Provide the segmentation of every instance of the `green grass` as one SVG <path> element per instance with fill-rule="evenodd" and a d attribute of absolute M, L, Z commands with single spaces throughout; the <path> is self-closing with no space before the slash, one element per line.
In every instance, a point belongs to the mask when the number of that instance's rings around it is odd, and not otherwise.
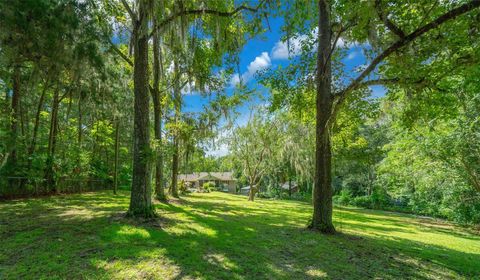
<path fill-rule="evenodd" d="M 376 211 L 336 207 L 334 220 L 340 234 L 328 236 L 305 230 L 311 211 L 311 206 L 303 202 L 258 200 L 253 203 L 246 201 L 246 197 L 219 193 L 191 194 L 174 203 L 156 205 L 161 219 L 140 222 L 123 218 L 123 213 L 127 210 L 129 199 L 127 191 L 115 196 L 106 192 L 12 201 L 0 203 L 0 279 L 267 279 L 453 279 L 457 278 L 480 279 L 480 236 L 461 228 L 430 219 L 419 219 L 412 216 Z"/>

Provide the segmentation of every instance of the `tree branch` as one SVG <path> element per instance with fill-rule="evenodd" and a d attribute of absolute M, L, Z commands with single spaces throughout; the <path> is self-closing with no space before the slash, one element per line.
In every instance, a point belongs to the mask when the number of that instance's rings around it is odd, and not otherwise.
<path fill-rule="evenodd" d="M 125 8 L 130 16 L 133 22 L 137 21 L 137 17 L 135 13 L 133 11 L 129 5 L 126 1 L 127 0 L 121 0 L 122 3 Z"/>
<path fill-rule="evenodd" d="M 381 5 L 381 0 L 375 0 L 375 6 L 377 13 L 379 17 L 384 23 L 386 27 L 399 37 L 403 39 L 406 35 L 399 27 L 390 20 L 389 20 L 387 15 L 384 14 Z"/>
<path fill-rule="evenodd" d="M 125 61 L 131 66 L 133 67 L 134 65 L 132 60 L 117 47 L 114 43 L 109 40 L 108 39 L 109 44 L 110 44 L 112 49 Z"/>
<path fill-rule="evenodd" d="M 335 119 L 340 108 L 343 104 L 349 93 L 358 88 L 362 85 L 362 80 L 370 74 L 375 69 L 377 65 L 394 52 L 431 30 L 436 28 L 444 23 L 479 7 L 480 7 L 480 0 L 473 0 L 449 11 L 427 24 L 418 28 L 414 31 L 406 36 L 400 39 L 394 43 L 371 61 L 369 65 L 354 81 L 343 90 L 336 95 L 336 100 L 329 121 L 327 122 L 327 126 L 331 124 Z"/>
<path fill-rule="evenodd" d="M 257 12 L 266 0 L 262 0 L 255 8 L 245 5 L 239 6 L 232 11 L 221 11 L 210 9 L 202 9 L 186 10 L 177 12 L 163 20 L 158 23 L 154 28 L 158 30 L 161 29 L 177 18 L 182 16 L 193 15 L 202 15 L 207 14 L 214 15 L 222 17 L 228 17 L 233 16 L 242 11 L 249 11 L 254 13 Z M 150 35 L 151 36 L 153 35 L 153 31 Z"/>

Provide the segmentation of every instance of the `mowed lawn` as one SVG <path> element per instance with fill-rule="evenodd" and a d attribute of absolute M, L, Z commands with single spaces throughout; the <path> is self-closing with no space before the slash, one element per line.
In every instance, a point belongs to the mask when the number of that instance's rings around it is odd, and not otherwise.
<path fill-rule="evenodd" d="M 253 203 L 247 201 L 246 197 L 215 192 L 207 194 L 190 194 L 168 204 L 157 204 L 158 219 L 154 221 L 135 221 L 123 217 L 129 203 L 129 193 L 124 192 L 116 196 L 108 192 L 94 193 L 0 202 L 0 279 L 324 279 L 480 279 L 480 237 L 473 232 L 430 219 L 377 211 L 343 208 L 336 208 L 334 217 L 339 235 L 326 236 L 304 229 L 311 214 L 311 207 L 308 203 L 259 199 Z"/>

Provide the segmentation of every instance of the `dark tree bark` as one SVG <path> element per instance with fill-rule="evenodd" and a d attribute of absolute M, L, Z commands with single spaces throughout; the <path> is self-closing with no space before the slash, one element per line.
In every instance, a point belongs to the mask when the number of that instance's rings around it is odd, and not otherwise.
<path fill-rule="evenodd" d="M 155 29 L 153 33 L 153 75 L 154 79 L 153 86 L 152 96 L 154 108 L 154 126 L 155 138 L 159 144 L 157 145 L 162 145 L 162 107 L 161 103 L 162 97 L 159 89 L 160 75 L 161 75 L 160 70 L 160 45 L 158 31 Z M 161 201 L 166 201 L 166 197 L 163 184 L 163 154 L 161 150 L 157 151 L 155 165 L 155 188 L 156 198 Z M 154 19 L 154 26 L 156 25 L 156 21 Z"/>
<path fill-rule="evenodd" d="M 118 182 L 118 167 L 119 147 L 119 136 L 120 126 L 120 122 L 117 117 L 115 121 L 115 147 L 114 166 L 114 180 L 113 193 L 116 194 L 117 194 Z"/>
<path fill-rule="evenodd" d="M 312 229 L 317 230 L 323 233 L 334 233 L 335 231 L 332 220 L 332 197 L 331 174 L 331 149 L 330 138 L 327 123 L 330 117 L 332 108 L 331 79 L 331 62 L 330 58 L 331 48 L 331 37 L 330 8 L 327 0 L 319 0 L 319 24 L 317 66 L 317 83 L 316 106 L 316 147 L 315 158 L 316 162 L 315 171 L 315 184 L 313 194 L 313 202 L 314 210 L 311 224 L 308 226 Z"/>
<path fill-rule="evenodd" d="M 134 57 L 134 134 L 133 161 L 133 175 L 131 196 L 128 216 L 151 217 L 155 215 L 151 199 L 150 166 L 149 104 L 148 59 L 148 9 L 146 1 L 138 1 L 138 12 L 137 17 L 132 18 L 133 23 Z"/>

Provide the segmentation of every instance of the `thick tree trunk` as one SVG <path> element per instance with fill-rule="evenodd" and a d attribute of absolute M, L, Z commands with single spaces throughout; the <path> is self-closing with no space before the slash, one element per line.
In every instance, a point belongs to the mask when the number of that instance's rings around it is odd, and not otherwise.
<path fill-rule="evenodd" d="M 315 183 L 313 193 L 313 204 L 314 208 L 312 220 L 310 227 L 323 233 L 334 233 L 335 231 L 332 220 L 332 197 L 331 174 L 331 151 L 330 138 L 328 130 L 327 123 L 331 113 L 332 107 L 331 82 L 331 61 L 330 57 L 331 51 L 331 40 L 330 9 L 328 0 L 319 0 L 319 38 L 317 62 L 317 80 L 316 113 L 316 150 Z"/>
<path fill-rule="evenodd" d="M 115 146 L 114 165 L 114 180 L 113 185 L 114 183 L 113 189 L 113 193 L 116 194 L 117 194 L 118 184 L 118 167 L 119 147 L 119 136 L 120 126 L 120 122 L 117 117 L 115 121 Z"/>
<path fill-rule="evenodd" d="M 131 216 L 151 217 L 155 215 L 151 200 L 150 163 L 149 109 L 148 76 L 148 24 L 147 7 L 145 1 L 138 1 L 138 19 L 133 20 L 134 24 L 133 36 L 134 42 L 134 136 L 133 159 L 133 175 L 131 197 L 128 215 Z"/>
<path fill-rule="evenodd" d="M 160 53 L 159 38 L 157 29 L 155 29 L 153 35 L 153 75 L 154 79 L 152 95 L 153 99 L 154 109 L 154 126 L 155 138 L 160 146 L 162 146 L 162 107 L 161 103 L 162 97 L 160 93 L 159 87 L 160 77 Z M 161 149 L 157 151 L 155 165 L 155 188 L 156 198 L 161 201 L 166 201 L 166 197 L 163 185 L 163 153 Z"/>

